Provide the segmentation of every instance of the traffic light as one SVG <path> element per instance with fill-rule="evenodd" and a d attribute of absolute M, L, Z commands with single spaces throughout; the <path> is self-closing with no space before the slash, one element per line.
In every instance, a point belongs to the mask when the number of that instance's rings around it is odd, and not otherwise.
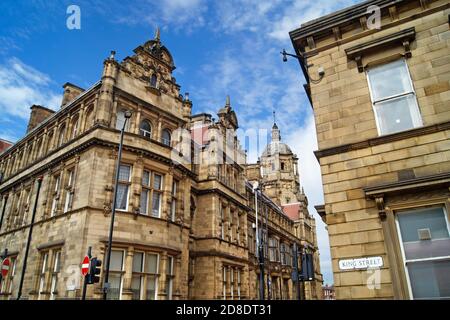
<path fill-rule="evenodd" d="M 100 282 L 100 277 L 102 261 L 94 257 L 93 259 L 92 257 L 90 264 L 90 268 L 88 276 L 88 284 L 92 284 Z"/>

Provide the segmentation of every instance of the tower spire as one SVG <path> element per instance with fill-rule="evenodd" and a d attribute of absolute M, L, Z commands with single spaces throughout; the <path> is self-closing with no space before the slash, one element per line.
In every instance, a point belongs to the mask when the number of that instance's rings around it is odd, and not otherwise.
<path fill-rule="evenodd" d="M 158 41 L 159 43 L 160 39 L 160 29 L 158 25 L 155 32 L 155 35 L 154 40 Z"/>

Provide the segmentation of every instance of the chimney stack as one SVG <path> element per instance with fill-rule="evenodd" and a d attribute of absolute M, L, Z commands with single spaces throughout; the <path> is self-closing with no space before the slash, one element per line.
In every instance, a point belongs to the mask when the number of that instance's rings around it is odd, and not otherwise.
<path fill-rule="evenodd" d="M 55 113 L 55 111 L 39 105 L 34 105 L 30 108 L 31 110 L 30 117 L 27 129 L 27 133 L 31 131 L 41 123 Z"/>
<path fill-rule="evenodd" d="M 63 85 L 64 91 L 61 107 L 65 106 L 66 104 L 70 102 L 79 95 L 85 91 L 86 90 L 82 88 L 75 85 L 71 83 L 68 82 Z"/>

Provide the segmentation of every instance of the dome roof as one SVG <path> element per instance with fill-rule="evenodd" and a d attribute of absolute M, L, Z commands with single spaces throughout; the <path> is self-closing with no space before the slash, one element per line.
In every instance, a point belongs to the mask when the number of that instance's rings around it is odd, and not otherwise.
<path fill-rule="evenodd" d="M 293 153 L 290 147 L 286 144 L 279 141 L 273 141 L 267 145 L 262 154 L 263 157 L 272 156 L 270 155 L 279 154 L 293 154 Z"/>

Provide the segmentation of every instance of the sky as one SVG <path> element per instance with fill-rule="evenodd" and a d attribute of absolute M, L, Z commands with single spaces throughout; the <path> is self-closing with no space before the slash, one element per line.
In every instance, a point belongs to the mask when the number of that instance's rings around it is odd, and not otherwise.
<path fill-rule="evenodd" d="M 86 89 L 100 79 L 104 60 L 115 49 L 118 61 L 133 54 L 133 49 L 153 38 L 157 26 L 161 27 L 161 40 L 174 57 L 176 68 L 174 75 L 181 86 L 181 93 L 188 92 L 193 103 L 193 113 L 207 112 L 214 115 L 225 103 L 226 95 L 230 95 L 232 108 L 236 111 L 241 130 L 270 129 L 273 123 L 273 111 L 276 111 L 276 121 L 281 131 L 282 141 L 288 144 L 299 157 L 300 181 L 309 199 L 309 210 L 316 218 L 319 246 L 324 283 L 333 284 L 328 236 L 325 226 L 313 207 L 323 203 L 323 197 L 320 168 L 313 152 L 317 147 L 314 119 L 311 107 L 303 89 L 304 77 L 295 58 L 283 63 L 280 51 L 284 48 L 289 52 L 294 53 L 288 33 L 307 21 L 354 4 L 357 0 L 218 0 L 214 1 L 192 0 L 112 0 L 106 1 L 84 0 L 1 0 L 0 5 L 0 123 L 0 138 L 15 142 L 25 134 L 31 104 L 39 104 L 57 110 L 61 104 L 63 83 L 70 82 Z M 69 29 L 66 24 L 72 13 L 66 11 L 71 4 L 80 7 L 80 29 Z M 261 149 L 249 152 L 249 162 L 255 162 Z"/>

